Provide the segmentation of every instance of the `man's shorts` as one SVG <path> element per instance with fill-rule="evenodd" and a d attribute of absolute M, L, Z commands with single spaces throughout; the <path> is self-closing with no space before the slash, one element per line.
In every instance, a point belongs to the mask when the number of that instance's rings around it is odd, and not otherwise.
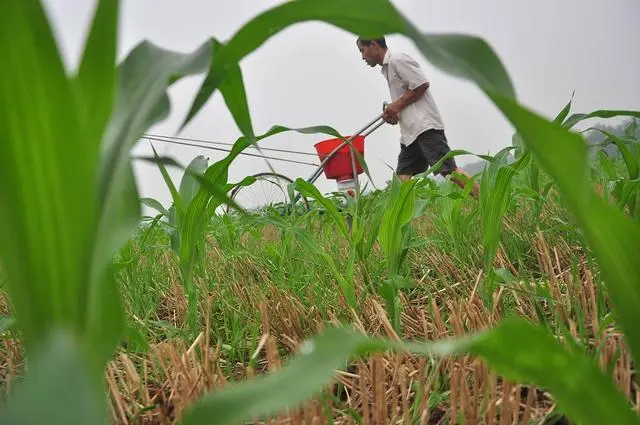
<path fill-rule="evenodd" d="M 414 175 L 422 173 L 435 164 L 445 155 L 450 151 L 444 130 L 430 129 L 420 134 L 413 143 L 407 146 L 401 145 L 401 150 L 398 157 L 398 163 L 396 173 L 399 175 Z M 440 169 L 433 173 L 438 174 L 445 176 L 454 171 L 457 167 L 456 162 L 452 156 L 442 163 Z"/>

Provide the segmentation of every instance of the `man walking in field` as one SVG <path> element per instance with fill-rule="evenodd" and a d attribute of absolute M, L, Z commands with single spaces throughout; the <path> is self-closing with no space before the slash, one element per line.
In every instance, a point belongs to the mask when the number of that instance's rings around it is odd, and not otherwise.
<path fill-rule="evenodd" d="M 392 52 L 388 49 L 385 38 L 370 40 L 358 38 L 357 45 L 365 62 L 372 67 L 380 65 L 388 84 L 392 101 L 384 110 L 384 120 L 392 125 L 399 124 L 401 136 L 401 145 L 396 172 L 401 180 L 406 181 L 415 175 L 423 172 L 436 163 L 450 151 L 444 131 L 444 124 L 429 88 L 430 84 L 417 62 L 406 53 Z M 457 166 L 454 158 L 450 157 L 444 161 L 437 172 L 444 177 L 450 175 L 453 182 L 464 189 L 465 181 L 460 175 L 470 178 L 469 174 Z M 479 186 L 474 181 L 472 194 L 476 200 L 479 196 Z"/>

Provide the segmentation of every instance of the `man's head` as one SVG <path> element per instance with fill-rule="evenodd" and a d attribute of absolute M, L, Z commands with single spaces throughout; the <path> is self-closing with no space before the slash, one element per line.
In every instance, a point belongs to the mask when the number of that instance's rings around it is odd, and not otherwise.
<path fill-rule="evenodd" d="M 387 48 L 385 37 L 377 39 L 368 39 L 358 38 L 356 42 L 358 48 L 362 55 L 362 58 L 369 66 L 374 67 L 377 65 L 382 65 Z"/>

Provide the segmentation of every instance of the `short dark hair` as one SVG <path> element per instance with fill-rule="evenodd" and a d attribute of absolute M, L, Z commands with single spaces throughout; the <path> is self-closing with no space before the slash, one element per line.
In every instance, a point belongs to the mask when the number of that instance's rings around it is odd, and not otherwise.
<path fill-rule="evenodd" d="M 368 39 L 360 37 L 357 39 L 357 43 L 363 44 L 363 45 L 367 46 L 371 45 L 374 41 L 378 43 L 381 47 L 386 48 L 387 48 L 386 40 L 385 37 L 383 37 L 375 39 Z"/>

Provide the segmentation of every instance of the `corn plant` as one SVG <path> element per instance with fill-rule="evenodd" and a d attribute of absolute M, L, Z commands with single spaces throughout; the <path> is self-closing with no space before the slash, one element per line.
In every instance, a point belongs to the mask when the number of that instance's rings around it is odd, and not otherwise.
<path fill-rule="evenodd" d="M 398 290 L 412 286 L 410 280 L 402 275 L 402 266 L 408 250 L 408 242 L 411 234 L 409 224 L 411 220 L 419 210 L 415 209 L 415 187 L 420 180 L 412 180 L 403 185 L 394 174 L 389 190 L 384 192 L 384 198 L 372 199 L 365 206 L 360 195 L 354 200 L 347 196 L 347 206 L 341 214 L 333 201 L 322 195 L 316 187 L 301 179 L 295 180 L 294 187 L 308 198 L 315 199 L 325 210 L 349 245 L 349 256 L 346 269 L 346 278 L 339 278 L 343 294 L 350 306 L 354 309 L 358 308 L 354 286 L 354 268 L 356 263 L 363 267 L 366 279 L 362 299 L 373 285 L 377 288 L 385 300 L 386 308 L 396 332 L 400 332 L 400 308 Z M 366 270 L 366 261 L 371 252 L 376 241 L 378 241 L 386 258 L 387 274 L 386 280 L 370 279 Z M 367 222 L 362 217 L 370 215 L 373 219 Z M 347 219 L 351 219 L 351 225 L 347 226 Z"/>
<path fill-rule="evenodd" d="M 231 202 L 222 196 L 238 185 L 250 185 L 255 179 L 248 177 L 237 183 L 227 183 L 227 170 L 234 153 L 215 163 L 209 167 L 207 159 L 202 156 L 195 157 L 186 168 L 178 190 L 172 181 L 165 166 L 157 154 L 154 147 L 154 158 L 173 199 L 173 203 L 167 212 L 158 202 L 147 198 L 143 199 L 145 204 L 156 209 L 161 213 L 166 214 L 169 220 L 171 249 L 178 256 L 181 276 L 188 302 L 188 309 L 187 318 L 189 329 L 197 335 L 198 301 L 198 289 L 193 280 L 194 269 L 198 260 L 202 256 L 206 226 L 217 208 L 224 202 Z M 220 187 L 218 197 L 213 194 L 215 190 L 211 187 Z"/>
<path fill-rule="evenodd" d="M 378 238 L 381 249 L 385 253 L 388 276 L 380 285 L 380 291 L 385 300 L 389 316 L 392 324 L 397 333 L 401 333 L 400 313 L 400 305 L 398 293 L 401 288 L 411 287 L 411 281 L 402 275 L 402 266 L 408 251 L 408 245 L 411 234 L 410 222 L 414 216 L 415 208 L 415 188 L 418 181 L 413 179 L 402 183 L 398 177 L 394 176 L 382 218 Z"/>
<path fill-rule="evenodd" d="M 208 159 L 201 155 L 197 155 L 187 166 L 180 182 L 178 190 L 171 179 L 165 166 L 162 162 L 157 161 L 157 165 L 168 188 L 173 201 L 171 206 L 167 209 L 158 201 L 152 198 L 140 198 L 141 203 L 157 211 L 161 217 L 168 219 L 166 224 L 169 230 L 170 246 L 173 252 L 178 256 L 180 251 L 180 235 L 179 231 L 185 212 L 185 207 L 189 205 L 193 199 L 199 188 L 199 183 L 193 174 L 198 175 L 202 175 L 208 166 Z M 155 158 L 158 159 L 157 151 L 153 148 Z"/>
<path fill-rule="evenodd" d="M 640 142 L 634 137 L 635 129 L 635 121 L 627 127 L 627 135 L 623 138 L 617 136 L 607 131 L 595 128 L 589 128 L 603 134 L 607 138 L 598 146 L 602 149 L 597 152 L 598 159 L 600 160 L 604 169 L 608 173 L 609 181 L 613 186 L 612 195 L 615 197 L 618 208 L 623 210 L 628 207 L 629 215 L 637 220 L 640 220 L 640 210 L 638 207 L 638 186 L 640 183 Z M 627 177 L 619 177 L 613 168 L 611 161 L 606 157 L 603 149 L 611 144 L 615 145 L 618 151 L 621 155 L 625 164 L 627 173 Z"/>
<path fill-rule="evenodd" d="M 483 225 L 483 262 L 488 275 L 488 280 L 483 292 L 485 304 L 491 304 L 495 281 L 497 277 L 492 264 L 497 252 L 500 240 L 502 224 L 502 219 L 507 209 L 511 196 L 511 183 L 516 173 L 528 165 L 531 158 L 530 154 L 525 154 L 513 163 L 509 164 L 508 161 L 511 148 L 507 147 L 503 149 L 491 159 L 489 165 L 482 175 L 480 186 L 481 195 L 480 200 L 480 208 Z"/>
<path fill-rule="evenodd" d="M 541 168 L 550 176 L 576 217 L 602 270 L 618 321 L 636 361 L 640 358 L 640 332 L 635 325 L 640 309 L 640 265 L 635 258 L 640 247 L 640 225 L 596 195 L 588 186 L 587 149 L 583 139 L 569 129 L 583 119 L 624 115 L 640 117 L 639 111 L 599 111 L 569 116 L 561 125 L 544 119 L 519 104 L 508 74 L 490 47 L 477 37 L 451 34 L 422 34 L 386 0 L 300 0 L 283 3 L 253 18 L 223 45 L 212 38 L 189 54 L 170 52 L 145 41 L 135 48 L 119 66 L 115 67 L 118 1 L 101 0 L 98 4 L 79 68 L 73 75 L 66 74 L 41 4 L 35 0 L 19 0 L 0 3 L 0 102 L 4 107 L 0 119 L 0 222 L 11 224 L 0 231 L 0 256 L 17 322 L 24 339 L 29 365 L 27 374 L 0 412 L 4 423 L 107 423 L 102 377 L 105 363 L 113 352 L 123 329 L 122 305 L 111 271 L 111 257 L 134 230 L 140 215 L 140 205 L 129 155 L 132 145 L 147 128 L 167 116 L 170 109 L 166 88 L 183 76 L 208 73 L 183 124 L 187 125 L 214 92 L 219 89 L 243 136 L 234 146 L 235 154 L 255 141 L 239 66 L 240 61 L 281 30 L 297 22 L 319 20 L 367 38 L 396 33 L 409 37 L 437 68 L 475 83 L 514 127 Z M 299 354 L 278 372 L 209 394 L 195 404 L 182 419 L 185 424 L 232 423 L 293 407 L 314 395 L 351 356 L 391 349 L 431 356 L 446 356 L 464 353 L 477 354 L 508 379 L 547 387 L 570 417 L 583 424 L 630 424 L 639 422 L 619 391 L 594 362 L 579 351 L 569 350 L 545 330 L 522 320 L 510 319 L 490 330 L 466 338 L 434 343 L 400 343 L 370 338 L 345 328 L 331 328 L 303 344 Z M 207 171 L 200 181 L 210 195 L 225 202 L 226 166 Z M 196 196 L 200 211 L 206 210 L 206 198 Z M 203 217 L 194 213 L 194 226 Z"/>
<path fill-rule="evenodd" d="M 362 268 L 365 276 L 365 289 L 360 297 L 362 300 L 374 283 L 367 272 L 366 261 L 370 255 L 379 233 L 385 209 L 383 204 L 384 198 L 371 199 L 365 206 L 360 195 L 356 195 L 355 200 L 346 195 L 346 206 L 341 212 L 333 199 L 323 196 L 315 186 L 299 178 L 294 183 L 291 187 L 308 198 L 315 200 L 325 211 L 339 230 L 340 234 L 349 244 L 349 250 L 345 276 L 337 278 L 341 284 L 341 289 L 346 300 L 353 309 L 358 309 L 358 298 L 355 291 L 354 273 L 356 263 Z M 372 209 L 374 210 L 372 221 L 366 222 L 361 218 Z"/>

